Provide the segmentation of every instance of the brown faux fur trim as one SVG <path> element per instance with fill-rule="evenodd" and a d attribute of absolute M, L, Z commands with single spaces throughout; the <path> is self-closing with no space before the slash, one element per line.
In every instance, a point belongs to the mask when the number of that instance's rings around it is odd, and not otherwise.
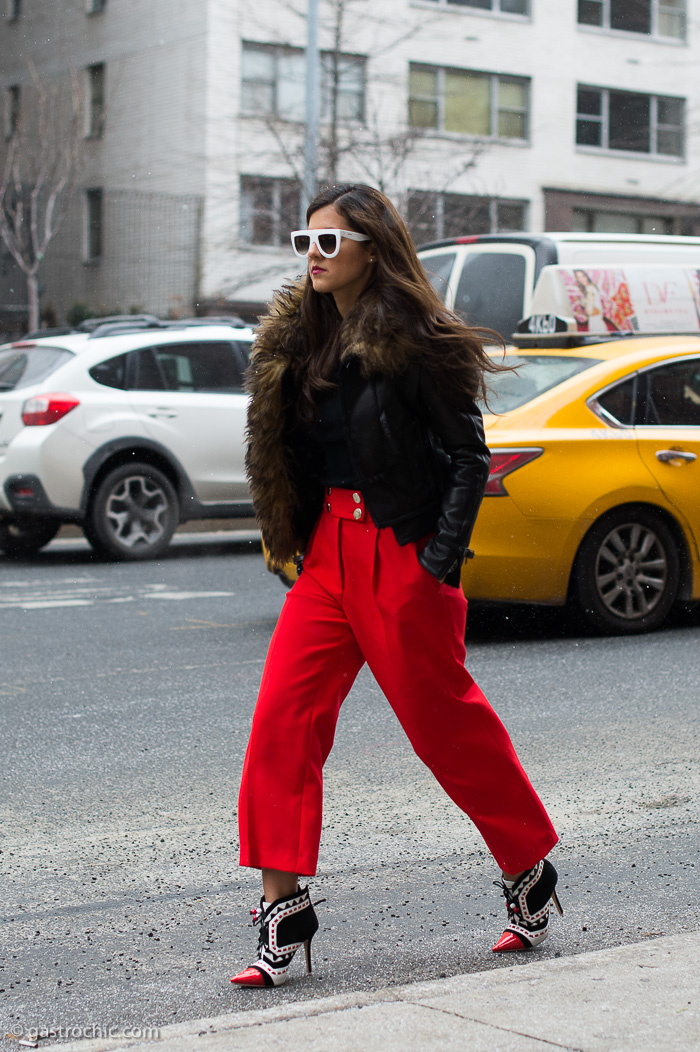
<path fill-rule="evenodd" d="M 280 566 L 299 551 L 303 543 L 295 534 L 293 523 L 298 500 L 293 484 L 288 452 L 284 444 L 284 409 L 282 401 L 282 381 L 287 368 L 296 371 L 303 369 L 308 353 L 300 316 L 303 282 L 285 287 L 276 293 L 269 312 L 262 320 L 256 338 L 246 383 L 251 399 L 248 413 L 246 465 L 253 503 L 264 541 L 274 562 Z M 362 331 L 348 319 L 342 334 L 341 359 L 353 356 L 359 359 L 363 375 L 367 376 L 378 373 L 393 374 L 400 372 L 420 353 L 415 344 L 410 343 L 406 325 L 398 325 L 390 336 L 373 331 L 365 316 Z"/>

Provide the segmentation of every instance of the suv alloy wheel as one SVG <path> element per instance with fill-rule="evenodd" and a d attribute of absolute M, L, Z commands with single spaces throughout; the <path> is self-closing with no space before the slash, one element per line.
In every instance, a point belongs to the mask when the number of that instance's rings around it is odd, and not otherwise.
<path fill-rule="evenodd" d="M 176 491 L 167 476 L 159 469 L 146 463 L 122 464 L 108 473 L 98 485 L 90 504 L 84 526 L 85 533 L 91 545 L 103 555 L 124 560 L 136 560 L 156 557 L 166 550 L 179 520 L 179 507 Z"/>

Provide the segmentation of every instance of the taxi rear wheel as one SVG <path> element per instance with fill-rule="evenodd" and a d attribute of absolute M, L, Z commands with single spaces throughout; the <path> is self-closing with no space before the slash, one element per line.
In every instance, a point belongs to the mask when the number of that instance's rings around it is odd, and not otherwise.
<path fill-rule="evenodd" d="M 584 539 L 578 554 L 574 570 L 573 597 L 584 618 L 597 629 L 614 634 L 630 634 L 653 630 L 663 623 L 676 599 L 680 582 L 680 560 L 676 541 L 671 530 L 661 515 L 648 508 L 632 507 L 618 509 L 605 516 L 594 525 Z"/>

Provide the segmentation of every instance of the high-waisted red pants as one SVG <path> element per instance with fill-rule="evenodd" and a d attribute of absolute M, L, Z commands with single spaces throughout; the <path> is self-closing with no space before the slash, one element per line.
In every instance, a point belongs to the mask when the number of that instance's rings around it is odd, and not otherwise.
<path fill-rule="evenodd" d="M 317 524 L 305 557 L 303 572 L 288 594 L 269 647 L 244 765 L 239 801 L 240 865 L 313 875 L 316 871 L 322 819 L 322 769 L 332 745 L 340 708 L 365 660 L 386 696 L 416 752 L 449 795 L 475 823 L 499 866 L 509 874 L 526 870 L 546 855 L 558 837 L 514 750 L 509 735 L 465 667 L 466 601 L 461 589 L 440 583 L 417 562 L 418 543 L 399 545 L 391 528 L 378 529 L 352 491 L 333 489 Z"/>

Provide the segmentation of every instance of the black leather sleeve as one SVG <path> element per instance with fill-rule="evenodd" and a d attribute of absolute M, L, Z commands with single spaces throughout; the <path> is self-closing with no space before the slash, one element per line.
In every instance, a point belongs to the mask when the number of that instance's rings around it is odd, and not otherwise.
<path fill-rule="evenodd" d="M 426 422 L 450 461 L 449 474 L 444 492 L 441 510 L 435 533 L 419 556 L 420 561 L 424 568 L 440 580 L 453 575 L 464 559 L 489 474 L 490 455 L 484 436 L 482 414 L 474 401 L 466 396 L 458 399 L 442 390 L 428 369 L 423 367 L 420 373 L 418 395 Z"/>

